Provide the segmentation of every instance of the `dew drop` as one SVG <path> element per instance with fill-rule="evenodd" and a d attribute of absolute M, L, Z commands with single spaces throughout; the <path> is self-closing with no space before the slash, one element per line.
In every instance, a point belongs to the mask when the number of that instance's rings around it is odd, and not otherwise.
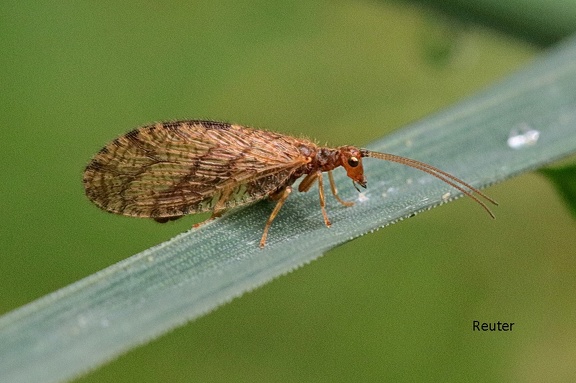
<path fill-rule="evenodd" d="M 532 130 L 528 124 L 522 124 L 519 126 L 511 130 L 508 138 L 507 143 L 509 147 L 516 150 L 535 145 L 539 139 L 540 133 L 538 130 L 533 129 Z"/>

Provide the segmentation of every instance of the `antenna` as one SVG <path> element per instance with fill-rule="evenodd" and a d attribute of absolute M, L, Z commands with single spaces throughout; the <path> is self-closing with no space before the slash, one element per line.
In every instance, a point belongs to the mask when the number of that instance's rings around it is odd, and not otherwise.
<path fill-rule="evenodd" d="M 495 218 L 495 216 L 485 203 L 473 194 L 475 193 L 491 203 L 497 206 L 497 202 L 483 193 L 481 191 L 460 179 L 450 174 L 431 165 L 405 157 L 386 153 L 373 152 L 366 149 L 360 149 L 362 157 L 369 157 L 399 163 L 425 172 L 437 178 L 455 188 L 475 201 L 493 218 Z"/>

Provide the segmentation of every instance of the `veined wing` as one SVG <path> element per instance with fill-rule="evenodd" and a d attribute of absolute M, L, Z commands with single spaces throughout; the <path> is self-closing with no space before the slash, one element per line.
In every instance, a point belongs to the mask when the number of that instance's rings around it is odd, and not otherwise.
<path fill-rule="evenodd" d="M 95 203 L 105 210 L 123 215 L 161 218 L 211 211 L 223 192 L 231 192 L 225 207 L 229 208 L 252 202 L 265 197 L 282 185 L 299 167 L 308 162 L 298 149 L 298 143 L 315 144 L 276 133 L 223 123 L 191 120 L 156 124 L 138 128 L 118 138 L 103 148 L 87 166 L 84 175 L 84 183 L 87 196 Z"/>

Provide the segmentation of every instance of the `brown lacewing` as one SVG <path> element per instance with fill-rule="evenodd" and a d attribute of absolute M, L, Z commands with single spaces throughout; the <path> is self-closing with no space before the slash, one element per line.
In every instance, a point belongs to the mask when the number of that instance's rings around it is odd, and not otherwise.
<path fill-rule="evenodd" d="M 320 206 L 326 226 L 331 226 L 325 207 L 323 172 L 327 172 L 331 191 L 337 201 L 346 206 L 353 206 L 352 202 L 343 201 L 338 195 L 332 174 L 333 169 L 343 166 L 358 192 L 357 184 L 366 189 L 367 181 L 363 171 L 362 159 L 368 157 L 400 163 L 428 173 L 460 191 L 478 203 L 493 217 L 492 211 L 475 194 L 494 204 L 496 202 L 472 186 L 450 174 L 423 162 L 391 154 L 375 152 L 350 146 L 342 146 L 337 148 L 321 147 L 309 140 L 222 122 L 190 120 L 158 123 L 140 127 L 114 140 L 98 152 L 85 169 L 83 181 L 87 197 L 101 208 L 107 211 L 128 216 L 152 218 L 160 223 L 177 219 L 185 215 L 211 211 L 213 219 L 231 208 L 251 203 L 268 197 L 277 202 L 264 227 L 259 247 L 265 246 L 269 228 L 291 192 L 295 181 L 304 176 L 298 187 L 299 192 L 306 192 L 318 181 Z"/>

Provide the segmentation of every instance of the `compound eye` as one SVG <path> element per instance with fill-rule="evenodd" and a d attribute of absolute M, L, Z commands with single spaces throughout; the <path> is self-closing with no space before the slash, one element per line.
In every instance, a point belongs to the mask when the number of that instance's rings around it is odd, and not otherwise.
<path fill-rule="evenodd" d="M 348 165 L 351 167 L 357 167 L 359 163 L 359 161 L 357 157 L 353 156 L 348 159 Z"/>

